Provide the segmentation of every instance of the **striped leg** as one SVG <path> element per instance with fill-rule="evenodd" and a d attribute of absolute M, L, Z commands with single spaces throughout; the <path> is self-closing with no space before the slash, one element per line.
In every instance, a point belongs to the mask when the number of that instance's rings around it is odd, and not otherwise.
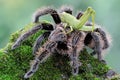
<path fill-rule="evenodd" d="M 34 21 L 35 23 L 39 22 L 39 17 L 47 14 L 50 14 L 55 22 L 57 24 L 61 23 L 61 20 L 56 10 L 53 9 L 49 7 L 47 8 L 39 9 L 35 12 L 33 17 L 34 19 L 33 23 Z"/>
<path fill-rule="evenodd" d="M 103 41 L 104 41 L 104 44 L 103 49 L 107 49 L 109 46 L 109 44 L 106 33 L 100 28 L 97 28 L 95 31 L 100 33 L 101 36 Z"/>
<path fill-rule="evenodd" d="M 49 37 L 50 33 L 51 32 L 47 32 L 43 33 L 43 34 L 39 36 L 34 45 L 33 50 L 33 55 L 35 55 L 38 50 L 38 47 L 39 49 L 42 45 L 42 41 L 43 43 L 44 39 Z"/>
<path fill-rule="evenodd" d="M 84 42 L 83 42 L 85 35 L 84 36 L 83 32 L 79 32 L 81 33 L 76 33 L 78 34 L 73 35 L 72 42 L 73 49 L 71 54 L 70 57 L 71 62 L 72 72 L 73 75 L 77 75 L 79 71 L 79 66 L 81 66 L 81 62 L 79 60 L 79 55 L 81 51 L 84 47 Z"/>
<path fill-rule="evenodd" d="M 101 48 L 101 44 L 99 38 L 99 36 L 94 32 L 92 32 L 91 35 L 94 41 L 95 45 L 94 50 L 98 57 L 99 62 L 100 61 L 104 60 L 102 59 L 102 55 L 101 51 L 102 49 Z"/>
<path fill-rule="evenodd" d="M 51 54 L 52 53 L 54 52 L 56 47 L 57 47 L 57 44 L 54 42 L 46 42 L 43 46 L 38 49 L 38 52 L 36 52 L 36 56 L 35 59 L 32 64 L 29 71 L 24 75 L 24 78 L 29 78 L 30 77 L 38 70 L 39 64 L 44 62 Z"/>
<path fill-rule="evenodd" d="M 46 23 L 42 23 L 34 27 L 30 30 L 27 32 L 21 35 L 13 45 L 12 48 L 13 49 L 17 48 L 21 43 L 23 41 L 30 36 L 35 33 L 39 30 L 41 29 L 42 30 L 53 30 L 53 26 L 50 24 Z"/>
<path fill-rule="evenodd" d="M 74 48 L 72 54 L 70 56 L 71 64 L 70 64 L 72 68 L 72 73 L 73 75 L 77 75 L 79 71 L 80 62 L 79 61 L 79 57 L 78 59 L 79 56 L 77 52 L 76 48 Z"/>
<path fill-rule="evenodd" d="M 38 69 L 40 63 L 41 63 L 47 58 L 50 56 L 50 53 L 46 51 L 43 51 L 34 61 L 30 69 L 24 76 L 24 78 L 28 78 L 32 76 Z"/>

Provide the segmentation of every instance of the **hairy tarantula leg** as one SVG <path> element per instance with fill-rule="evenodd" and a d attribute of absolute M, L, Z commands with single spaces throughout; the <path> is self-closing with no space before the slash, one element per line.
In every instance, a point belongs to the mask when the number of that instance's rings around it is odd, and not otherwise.
<path fill-rule="evenodd" d="M 44 33 L 38 37 L 34 45 L 33 50 L 33 54 L 35 55 L 38 50 L 38 49 L 42 44 L 43 41 L 46 37 L 47 39 L 50 34 L 50 32 L 46 32 Z"/>
<path fill-rule="evenodd" d="M 77 75 L 79 71 L 79 66 L 81 65 L 78 59 L 78 55 L 79 56 L 76 51 L 76 47 L 75 49 L 74 47 L 73 52 L 70 56 L 71 63 L 70 64 L 72 68 L 72 73 L 73 75 Z"/>
<path fill-rule="evenodd" d="M 99 38 L 100 37 L 96 34 L 98 33 L 92 32 L 91 35 L 92 36 L 95 43 L 95 48 L 94 49 L 96 54 L 97 52 L 98 60 L 101 61 L 103 60 L 101 50 L 101 46 Z"/>
<path fill-rule="evenodd" d="M 62 6 L 60 10 L 61 13 L 64 12 L 68 13 L 72 15 L 72 11 L 73 11 L 71 7 L 66 6 Z"/>
<path fill-rule="evenodd" d="M 103 49 L 107 49 L 109 47 L 109 43 L 105 32 L 100 28 L 98 28 L 94 31 L 101 33 L 99 34 L 101 35 L 103 40 L 104 40 L 104 44 Z"/>
<path fill-rule="evenodd" d="M 42 63 L 50 56 L 52 52 L 54 52 L 57 46 L 58 45 L 54 42 L 47 42 L 47 43 L 43 45 L 43 46 L 38 49 L 38 52 L 35 53 L 37 54 L 35 59 L 32 65 L 31 66 L 29 71 L 25 74 L 24 78 L 28 78 L 32 76 L 37 70 L 40 63 Z"/>
<path fill-rule="evenodd" d="M 80 32 L 76 33 L 78 34 L 74 34 L 74 36 L 72 40 L 72 42 L 73 50 L 71 51 L 73 51 L 70 56 L 72 69 L 72 73 L 73 75 L 77 75 L 79 71 L 79 66 L 81 66 L 81 63 L 78 58 L 79 58 L 79 54 L 83 48 L 84 46 L 83 41 L 85 36 L 83 32 L 78 33 Z"/>
<path fill-rule="evenodd" d="M 39 22 L 39 17 L 47 14 L 51 14 L 51 15 L 55 22 L 57 24 L 61 23 L 61 20 L 56 10 L 53 9 L 48 7 L 49 8 L 40 9 L 35 12 L 33 17 L 34 19 L 33 23 L 34 21 L 35 23 Z"/>
<path fill-rule="evenodd" d="M 24 78 L 28 78 L 32 76 L 38 68 L 39 64 L 39 62 L 38 61 L 34 61 L 34 63 L 31 67 L 31 68 L 24 76 Z M 36 70 L 31 70 L 34 69 Z M 34 68 L 33 69 L 33 67 L 34 67 Z"/>
<path fill-rule="evenodd" d="M 44 51 L 40 54 L 37 56 L 32 65 L 30 69 L 24 76 L 24 78 L 28 78 L 32 76 L 37 70 L 40 63 L 41 63 L 50 56 L 50 53 L 46 50 Z"/>
<path fill-rule="evenodd" d="M 38 25 L 32 28 L 32 29 L 25 33 L 21 35 L 13 45 L 12 48 L 13 49 L 17 48 L 23 40 L 24 40 L 28 37 L 35 33 L 39 30 L 41 29 L 42 30 L 53 30 L 53 28 L 52 24 L 44 23 L 42 23 Z"/>

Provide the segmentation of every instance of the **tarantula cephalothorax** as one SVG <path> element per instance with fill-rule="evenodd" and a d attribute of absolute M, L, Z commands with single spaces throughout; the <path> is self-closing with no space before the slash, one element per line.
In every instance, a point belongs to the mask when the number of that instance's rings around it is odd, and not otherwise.
<path fill-rule="evenodd" d="M 74 30 L 68 33 L 69 29 L 69 28 L 65 28 L 66 24 L 67 24 L 67 27 L 69 27 L 72 25 L 68 25 L 70 24 L 62 22 L 60 14 L 64 12 L 65 12 L 68 14 L 72 15 L 72 9 L 68 8 L 64 8 L 58 15 L 57 11 L 51 8 L 44 8 L 46 9 L 41 9 L 36 11 L 34 15 L 34 21 L 35 23 L 39 22 L 39 17 L 46 14 L 50 14 L 53 18 L 56 24 L 54 25 L 53 25 L 49 23 L 41 23 L 34 27 L 30 30 L 19 37 L 12 47 L 12 49 L 14 49 L 19 46 L 21 42 L 27 38 L 29 36 L 35 33 L 39 30 L 44 30 L 48 31 L 39 36 L 34 45 L 33 49 L 33 53 L 35 56 L 35 58 L 33 63 L 31 66 L 30 70 L 25 74 L 24 78 L 28 78 L 34 74 L 37 70 L 40 63 L 41 63 L 51 55 L 56 53 L 63 54 L 67 54 L 70 59 L 71 62 L 72 72 L 73 75 L 77 75 L 79 71 L 79 67 L 81 64 L 78 58 L 79 55 L 81 51 L 84 47 L 85 45 L 93 49 L 95 54 L 97 54 L 100 61 L 104 61 L 103 60 L 101 53 L 103 49 L 104 50 L 108 48 L 109 44 L 108 45 L 108 40 L 106 37 L 106 33 L 102 30 L 99 28 L 97 28 L 92 31 L 86 31 L 78 30 L 73 28 L 73 29 Z M 82 16 L 84 15 L 84 14 L 80 12 L 77 16 L 76 19 L 78 19 Z M 89 23 L 84 24 L 88 27 L 90 27 L 93 25 Z M 47 38 L 47 40 L 42 46 L 42 41 L 46 38 Z M 86 23 L 86 20 L 85 21 Z"/>

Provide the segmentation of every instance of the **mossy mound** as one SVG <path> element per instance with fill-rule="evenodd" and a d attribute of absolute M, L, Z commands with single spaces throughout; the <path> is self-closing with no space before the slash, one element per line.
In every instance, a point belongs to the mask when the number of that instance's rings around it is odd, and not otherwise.
<path fill-rule="evenodd" d="M 81 54 L 79 58 L 82 63 L 82 66 L 80 67 L 79 74 L 78 76 L 72 76 L 71 73 L 71 68 L 69 65 L 69 60 L 67 56 L 62 56 L 58 54 L 56 54 L 47 59 L 47 61 L 40 65 L 38 71 L 28 80 L 104 80 L 106 79 L 104 74 L 110 70 L 111 68 L 104 64 L 100 62 L 92 56 L 88 54 L 86 50 L 84 50 Z M 31 23 L 24 28 L 18 31 L 11 35 L 10 40 L 8 44 L 5 48 L 0 50 L 0 80 L 24 80 L 23 77 L 24 75 L 30 67 L 30 61 L 34 59 L 34 57 L 32 54 L 32 47 L 37 37 L 45 31 L 40 31 L 35 34 L 31 36 L 21 44 L 21 46 L 14 50 L 11 50 L 11 46 L 20 35 L 27 31 L 35 25 Z M 110 79 L 114 80 L 119 80 L 120 78 L 120 77 L 116 75 L 116 76 Z"/>

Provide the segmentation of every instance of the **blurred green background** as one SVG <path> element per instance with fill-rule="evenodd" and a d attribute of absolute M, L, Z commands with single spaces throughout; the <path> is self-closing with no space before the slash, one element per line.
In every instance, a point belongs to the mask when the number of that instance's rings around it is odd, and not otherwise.
<path fill-rule="evenodd" d="M 97 23 L 107 30 L 111 35 L 113 40 L 112 45 L 112 46 L 108 52 L 106 52 L 110 54 L 107 54 L 105 58 L 110 66 L 116 71 L 119 73 L 120 73 L 120 61 L 119 63 L 120 57 L 120 37 L 120 32 L 119 34 L 120 26 L 120 7 L 119 2 L 120 4 L 120 0 L 0 0 L 0 48 L 3 48 L 7 43 L 9 39 L 10 34 L 24 27 L 24 26 L 32 21 L 31 17 L 33 13 L 37 9 L 41 7 L 47 6 L 51 6 L 56 8 L 60 8 L 60 6 L 65 5 L 72 6 L 74 9 L 74 13 L 76 13 L 80 10 L 84 11 L 89 6 L 93 7 L 94 10 L 95 8 L 96 14 L 96 23 Z"/>

